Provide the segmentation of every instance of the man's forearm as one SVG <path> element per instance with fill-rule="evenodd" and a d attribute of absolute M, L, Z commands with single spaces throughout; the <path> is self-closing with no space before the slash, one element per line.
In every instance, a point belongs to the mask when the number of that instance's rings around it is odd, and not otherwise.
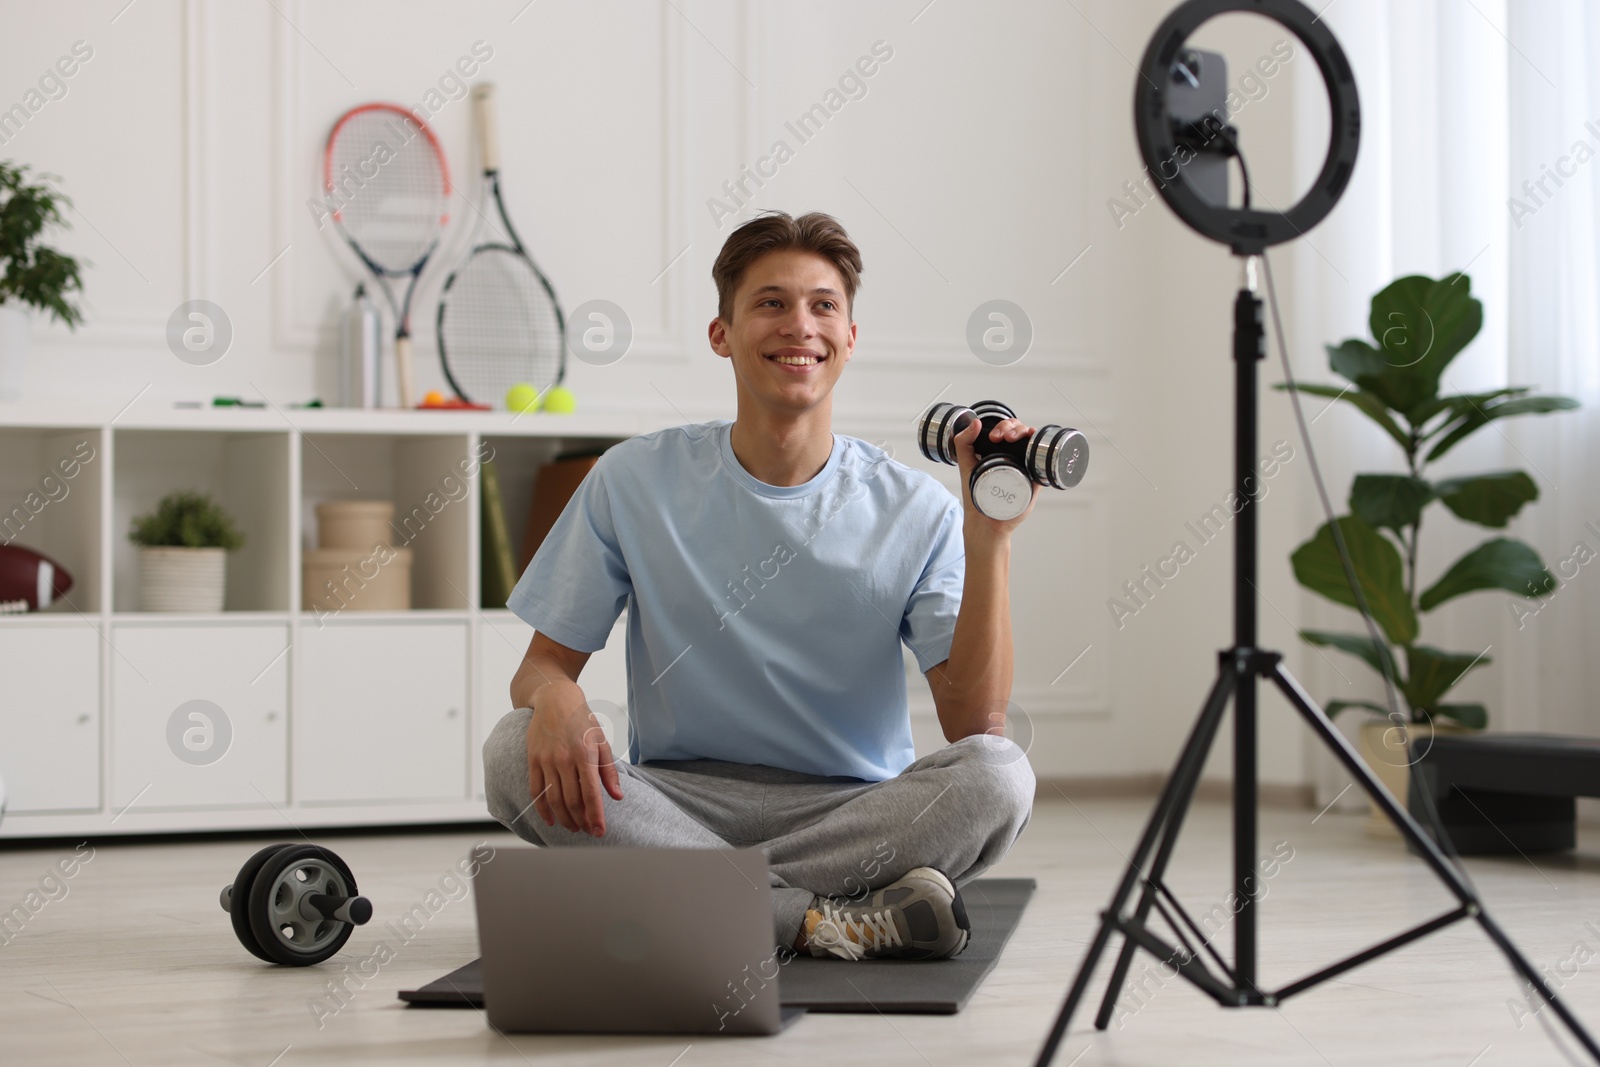
<path fill-rule="evenodd" d="M 1003 727 L 1013 679 L 1013 648 L 1009 603 L 1010 537 L 993 538 L 967 537 L 963 594 L 950 654 L 941 672 L 935 673 L 933 689 L 937 711 L 946 739 L 952 742 L 966 736 L 988 732 L 998 733 Z"/>
<path fill-rule="evenodd" d="M 514 677 L 511 687 L 512 707 L 538 708 L 536 701 L 552 694 L 566 686 L 576 687 L 576 681 L 554 656 L 525 656 L 521 666 Z"/>

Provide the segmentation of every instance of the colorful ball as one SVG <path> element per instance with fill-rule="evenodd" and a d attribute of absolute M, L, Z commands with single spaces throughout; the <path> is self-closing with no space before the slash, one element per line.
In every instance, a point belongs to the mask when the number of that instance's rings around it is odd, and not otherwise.
<path fill-rule="evenodd" d="M 576 404 L 575 396 L 572 391 L 562 386 L 554 386 L 547 391 L 544 398 L 543 409 L 547 412 L 565 414 L 574 412 Z"/>
<path fill-rule="evenodd" d="M 530 412 L 539 410 L 539 394 L 532 386 L 526 383 L 518 383 L 509 389 L 505 397 L 505 404 L 507 409 L 514 412 Z"/>

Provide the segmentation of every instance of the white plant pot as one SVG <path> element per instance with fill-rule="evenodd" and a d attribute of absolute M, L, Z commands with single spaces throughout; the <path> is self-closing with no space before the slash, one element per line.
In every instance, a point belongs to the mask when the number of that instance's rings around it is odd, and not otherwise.
<path fill-rule="evenodd" d="M 0 402 L 14 402 L 20 399 L 27 367 L 31 337 L 31 321 L 27 310 L 13 304 L 0 304 Z"/>
<path fill-rule="evenodd" d="M 139 610 L 149 612 L 215 613 L 224 609 L 226 550 L 222 548 L 198 548 L 155 546 L 139 546 Z"/>

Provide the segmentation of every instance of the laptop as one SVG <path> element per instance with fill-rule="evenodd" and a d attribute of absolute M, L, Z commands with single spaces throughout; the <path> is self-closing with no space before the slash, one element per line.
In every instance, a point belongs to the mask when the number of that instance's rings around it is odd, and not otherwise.
<path fill-rule="evenodd" d="M 483 995 L 489 1025 L 502 1032 L 775 1034 L 804 1011 L 780 1006 L 778 979 L 782 961 L 775 944 L 767 860 L 759 849 L 535 848 L 500 849 L 478 871 L 474 884 L 482 967 Z"/>

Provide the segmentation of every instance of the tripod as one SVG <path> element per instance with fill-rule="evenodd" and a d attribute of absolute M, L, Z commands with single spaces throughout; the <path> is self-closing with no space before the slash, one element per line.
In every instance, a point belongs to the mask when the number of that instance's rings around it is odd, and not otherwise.
<path fill-rule="evenodd" d="M 1257 443 L 1257 362 L 1265 357 L 1261 302 L 1255 291 L 1255 256 L 1243 258 L 1245 279 L 1234 303 L 1235 416 L 1235 483 L 1242 506 L 1234 520 L 1234 645 L 1219 654 L 1218 675 L 1107 910 L 1035 1065 L 1047 1067 L 1053 1058 L 1113 932 L 1125 938 L 1094 1024 L 1107 1029 L 1136 948 L 1149 952 L 1224 1007 L 1277 1006 L 1290 997 L 1461 920 L 1474 918 L 1515 969 L 1552 1009 L 1598 1064 L 1600 1048 L 1486 911 L 1472 889 L 1402 805 L 1380 783 L 1328 718 L 1283 665 L 1281 653 L 1257 648 L 1257 510 L 1252 491 Z M 1458 900 L 1454 909 L 1273 991 L 1263 991 L 1257 984 L 1257 679 L 1270 680 Z M 1234 706 L 1233 876 L 1235 952 L 1230 967 L 1162 881 L 1207 758 L 1230 698 Z M 1173 945 L 1148 928 L 1153 908 L 1176 933 L 1180 945 Z M 1124 910 L 1138 883 L 1144 886 L 1131 915 Z M 1221 972 L 1221 977 L 1202 958 L 1195 941 Z"/>

